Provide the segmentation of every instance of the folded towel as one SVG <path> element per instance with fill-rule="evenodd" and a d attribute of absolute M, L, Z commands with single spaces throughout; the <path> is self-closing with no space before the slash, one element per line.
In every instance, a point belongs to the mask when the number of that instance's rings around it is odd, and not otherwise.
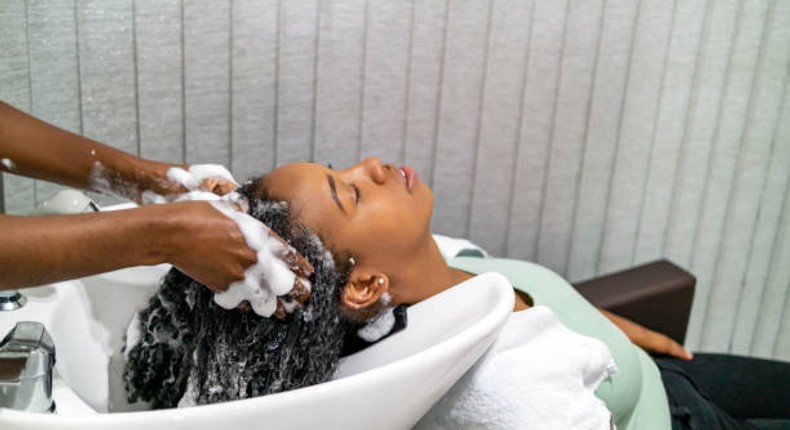
<path fill-rule="evenodd" d="M 614 429 L 613 420 L 604 403 L 593 394 L 600 383 L 617 369 L 606 346 L 600 341 L 571 331 L 563 325 L 551 310 L 540 305 L 532 308 L 512 314 L 491 349 L 423 418 L 415 428 L 420 429 L 531 429 L 551 430 Z"/>

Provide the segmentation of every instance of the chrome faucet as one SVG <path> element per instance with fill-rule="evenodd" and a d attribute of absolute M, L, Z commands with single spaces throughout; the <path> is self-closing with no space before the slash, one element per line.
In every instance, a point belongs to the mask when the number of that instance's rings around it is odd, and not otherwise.
<path fill-rule="evenodd" d="M 35 412 L 54 412 L 55 406 L 52 396 L 52 373 L 55 362 L 55 346 L 49 334 L 42 323 L 23 321 L 17 323 L 15 327 L 7 334 L 0 344 L 0 407 Z"/>
<path fill-rule="evenodd" d="M 12 311 L 20 308 L 24 306 L 27 302 L 27 298 L 16 290 L 6 290 L 4 291 L 0 291 L 0 311 Z"/>

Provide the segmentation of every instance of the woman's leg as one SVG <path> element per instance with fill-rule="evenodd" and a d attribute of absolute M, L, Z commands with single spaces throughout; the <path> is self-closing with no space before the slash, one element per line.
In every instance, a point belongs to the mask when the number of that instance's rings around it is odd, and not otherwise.
<path fill-rule="evenodd" d="M 769 428 L 790 428 L 790 374 L 790 364 L 760 359 L 714 354 L 697 354 L 691 362 L 674 359 L 660 358 L 656 360 L 660 369 L 673 413 L 673 421 L 688 421 L 697 423 L 684 428 L 762 428 L 761 421 L 754 421 L 750 424 L 744 419 L 771 419 L 775 426 L 778 422 L 779 427 L 765 427 Z"/>
<path fill-rule="evenodd" d="M 730 355 L 708 354 L 696 354 L 692 361 L 676 361 L 676 365 L 684 370 L 718 406 L 734 417 L 743 419 L 756 418 L 790 419 L 790 363 Z"/>

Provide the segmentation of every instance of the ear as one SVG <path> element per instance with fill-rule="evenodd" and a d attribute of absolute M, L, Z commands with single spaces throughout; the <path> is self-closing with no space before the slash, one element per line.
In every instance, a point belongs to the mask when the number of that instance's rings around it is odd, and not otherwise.
<path fill-rule="evenodd" d="M 349 282 L 345 285 L 341 294 L 341 302 L 347 308 L 354 311 L 372 308 L 389 288 L 389 279 L 385 274 L 378 272 L 368 272 L 357 268 L 351 274 Z"/>

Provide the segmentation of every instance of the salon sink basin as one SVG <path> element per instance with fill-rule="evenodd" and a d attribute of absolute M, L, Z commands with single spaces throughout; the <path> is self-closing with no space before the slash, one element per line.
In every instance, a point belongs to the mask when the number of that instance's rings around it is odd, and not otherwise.
<path fill-rule="evenodd" d="M 491 344 L 512 309 L 514 296 L 509 283 L 500 275 L 491 273 L 478 276 L 408 309 L 408 328 L 363 351 L 343 360 L 334 379 L 326 383 L 278 394 L 218 404 L 179 409 L 135 411 L 125 404 L 121 378 L 120 350 L 127 325 L 135 310 L 144 305 L 168 267 L 164 265 L 127 269 L 72 281 L 21 290 L 29 299 L 27 306 L 17 311 L 0 313 L 0 336 L 8 332 L 18 321 L 29 320 L 43 322 L 56 344 L 57 363 L 54 382 L 55 414 L 38 414 L 0 408 L 0 429 L 137 429 L 156 430 L 239 428 L 404 429 L 412 426 L 479 358 Z"/>

